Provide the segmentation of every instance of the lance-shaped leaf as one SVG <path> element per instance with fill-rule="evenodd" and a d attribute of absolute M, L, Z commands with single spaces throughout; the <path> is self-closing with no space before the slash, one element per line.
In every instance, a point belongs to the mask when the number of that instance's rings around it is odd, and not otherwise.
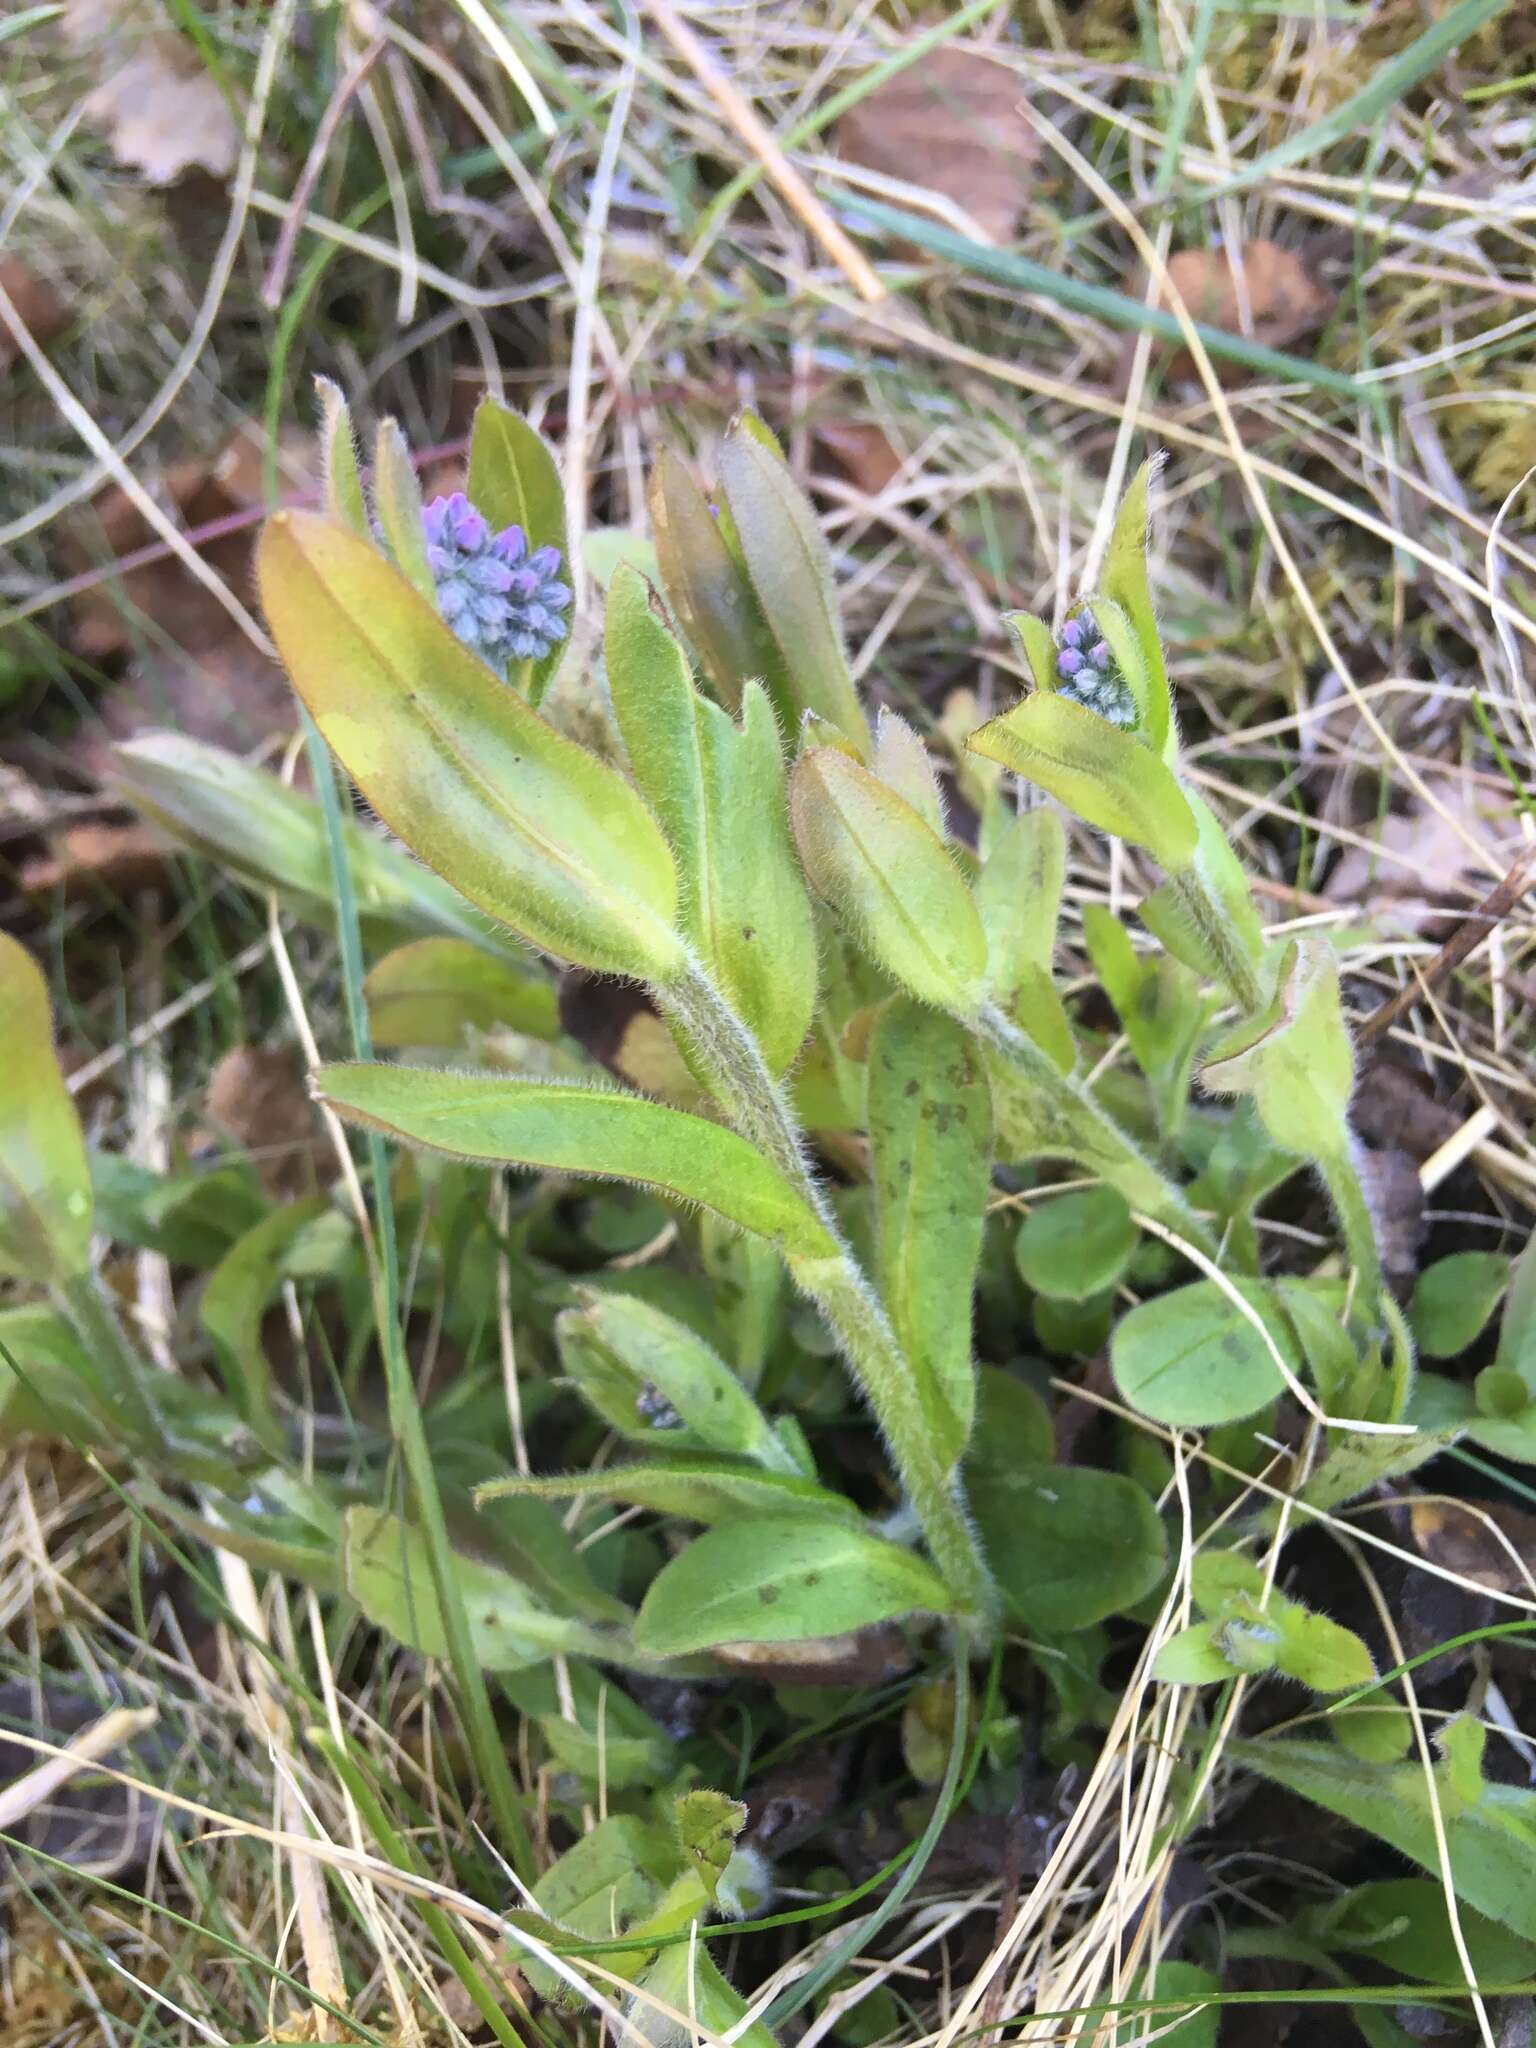
<path fill-rule="evenodd" d="M 783 1515 L 745 1520 L 708 1530 L 665 1566 L 650 1587 L 635 1623 L 635 1645 L 652 1656 L 673 1656 L 735 1642 L 781 1642 L 838 1634 L 910 1612 L 947 1613 L 952 1602 L 936 1572 L 910 1551 L 841 1522 L 825 1524 Z"/>
<path fill-rule="evenodd" d="M 875 1190 L 879 1287 L 907 1357 L 917 1372 L 932 1435 L 945 1462 L 959 1458 L 969 1435 L 976 1395 L 972 1353 L 972 1291 L 982 1240 L 992 1161 L 991 1096 L 976 1044 L 958 1021 L 910 1001 L 898 1000 L 885 1009 L 874 1032 L 869 1056 L 868 1119 Z"/>
<path fill-rule="evenodd" d="M 1090 710 L 1055 693 L 1035 693 L 970 736 L 969 747 L 1040 786 L 1097 829 L 1148 848 L 1163 866 L 1175 872 L 1187 864 L 1197 844 L 1197 823 L 1172 772 L 1140 739 L 1108 723 Z"/>
<path fill-rule="evenodd" d="M 1173 736 L 1170 694 L 1148 574 L 1149 491 L 1156 465 L 1148 460 L 1137 473 L 1119 506 L 1100 578 L 1100 590 L 1123 610 L 1136 634 L 1148 685 L 1148 700 L 1145 709 L 1148 738 L 1160 755 L 1170 755 Z"/>
<path fill-rule="evenodd" d="M 411 585 L 430 602 L 436 604 L 436 580 L 428 561 L 422 494 L 405 437 L 397 421 L 388 418 L 380 424 L 375 443 L 373 494 L 377 522 L 390 556 Z"/>
<path fill-rule="evenodd" d="M 632 1440 L 697 1448 L 744 1457 L 769 1470 L 797 1476 L 799 1468 L 747 1391 L 710 1345 L 680 1321 L 635 1296 L 592 1291 L 582 1307 L 564 1310 L 556 1324 L 562 1362 L 582 1393 L 608 1422 Z"/>
<path fill-rule="evenodd" d="M 478 405 L 472 426 L 467 495 L 495 531 L 515 524 L 524 530 L 530 552 L 553 545 L 567 562 L 570 558 L 563 491 L 553 455 L 540 435 L 517 413 L 489 394 Z M 540 661 L 527 665 L 526 695 L 537 706 L 565 650 L 559 645 Z"/>
<path fill-rule="evenodd" d="M 760 683 L 746 683 L 740 726 L 695 689 L 683 651 L 657 615 L 650 588 L 637 570 L 621 565 L 610 590 L 604 636 L 613 704 L 639 785 L 665 831 L 678 861 L 681 925 L 712 977 L 756 1037 L 772 1072 L 780 1075 L 796 1059 L 809 1029 L 817 987 L 817 954 L 811 910 L 789 835 L 781 744 L 771 708 Z"/>
<path fill-rule="evenodd" d="M 649 498 L 658 564 L 669 602 L 719 701 L 733 714 L 739 709 L 745 680 L 762 678 L 782 716 L 791 715 L 781 658 L 743 564 L 731 550 L 708 503 L 680 457 L 663 448 L 652 475 Z"/>
<path fill-rule="evenodd" d="M 1484 1784 L 1475 1805 L 1460 1808 L 1447 1781 L 1439 1782 L 1439 1827 L 1421 1763 L 1364 1764 L 1331 1743 L 1268 1739 L 1232 1739 L 1225 1752 L 1233 1761 L 1381 1839 L 1441 1882 L 1448 1874 L 1459 1898 L 1526 1938 L 1536 1940 L 1536 1793 L 1527 1787 L 1500 1783 Z M 1449 1870 L 1443 1869 L 1440 1841 L 1443 1837 Z"/>
<path fill-rule="evenodd" d="M 514 1477 L 493 1481 L 477 1489 L 476 1501 L 493 1500 L 507 1494 L 549 1499 L 579 1498 L 611 1501 L 706 1524 L 737 1521 L 746 1516 L 801 1514 L 820 1519 L 862 1521 L 862 1514 L 853 1502 L 796 1474 L 777 1472 L 720 1457 L 680 1451 L 669 1452 L 664 1462 L 624 1463 L 564 1476 Z"/>
<path fill-rule="evenodd" d="M 335 922 L 330 859 L 324 820 L 317 803 L 228 751 L 170 733 L 148 733 L 114 750 L 114 781 L 132 805 L 164 831 L 256 889 L 272 891 L 307 922 L 329 927 Z M 345 819 L 342 832 L 353 886 L 363 924 L 392 933 L 412 931 L 456 933 L 494 951 L 505 943 L 453 888 L 377 833 Z"/>
<path fill-rule="evenodd" d="M 650 2048 L 676 2048 L 683 2038 L 717 2041 L 727 2036 L 740 2048 L 778 2048 L 775 2034 L 759 2019 L 744 2026 L 750 2007 L 722 1973 L 704 1943 L 679 1942 L 661 1949 L 636 1982 L 644 1996 L 636 1998 L 628 2023 Z M 688 2032 L 672 2017 L 673 2013 L 686 2016 Z"/>
<path fill-rule="evenodd" d="M 111 1391 L 103 1374 L 63 1315 L 39 1302 L 0 1307 L 0 1441 L 8 1442 L 23 1433 L 72 1439 L 76 1446 L 121 1448 L 128 1428 L 124 1417 L 114 1413 Z"/>
<path fill-rule="evenodd" d="M 803 712 L 812 711 L 837 726 L 867 756 L 871 737 L 844 654 L 827 549 L 813 511 L 793 477 L 770 431 L 753 415 L 745 414 L 726 438 L 719 456 L 719 479 L 743 557 L 764 618 L 778 648 L 796 727 Z"/>
<path fill-rule="evenodd" d="M 566 1173 L 632 1181 L 684 1202 L 697 1204 L 780 1246 L 792 1259 L 835 1256 L 836 1246 L 815 1213 L 765 1158 L 736 1133 L 696 1116 L 614 1090 L 572 1084 L 357 1063 L 324 1067 L 317 1078 L 320 1097 L 345 1118 L 393 1136 L 459 1157 Z"/>
<path fill-rule="evenodd" d="M 1151 1089 L 1160 1129 L 1167 1138 L 1176 1137 L 1186 1118 L 1196 1052 L 1210 1009 L 1187 967 L 1174 957 L 1138 954 L 1125 928 L 1105 905 L 1089 904 L 1083 908 L 1083 932 L 1091 960 Z"/>
<path fill-rule="evenodd" d="M 331 380 L 320 375 L 314 380 L 322 414 L 320 438 L 321 470 L 324 481 L 326 510 L 333 519 L 366 537 L 369 529 L 368 513 L 357 459 L 356 444 L 349 409 L 341 389 Z"/>
<path fill-rule="evenodd" d="M 272 1406 L 270 1368 L 262 1338 L 263 1315 L 282 1278 L 284 1257 L 302 1231 L 327 1208 L 324 1198 L 317 1196 L 273 1210 L 233 1245 L 210 1274 L 200 1305 L 200 1321 L 214 1343 L 228 1393 L 241 1414 L 267 1447 L 281 1452 L 284 1440 Z"/>
<path fill-rule="evenodd" d="M 970 891 L 949 852 L 914 809 L 856 761 L 834 748 L 822 747 L 800 756 L 790 780 L 791 819 L 801 858 L 813 884 L 876 964 L 921 1001 L 964 1013 L 973 1010 L 983 993 L 987 962 L 986 938 Z"/>
<path fill-rule="evenodd" d="M 678 889 L 670 850 L 653 818 L 623 777 L 552 728 L 459 642 L 435 610 L 363 541 L 315 515 L 287 511 L 269 521 L 257 555 L 263 606 L 289 673 L 324 736 L 385 822 L 424 860 L 470 900 L 541 948 L 577 964 L 645 979 L 664 979 L 681 964 L 684 948 L 673 927 Z"/>
<path fill-rule="evenodd" d="M 0 1274 L 36 1283 L 61 1283 L 81 1275 L 89 1266 L 93 1205 L 89 1167 L 80 1123 L 55 1055 L 48 993 L 41 971 L 17 941 L 0 932 L 0 1161 Z"/>
<path fill-rule="evenodd" d="M 1070 1071 L 1077 1055 L 1072 1028 L 1052 974 L 1060 901 L 1065 877 L 1066 835 L 1056 812 L 1040 808 L 1016 815 L 997 835 L 975 887 L 975 902 L 986 936 L 988 952 L 987 984 L 989 996 L 1020 1024 L 1062 1072 Z"/>
<path fill-rule="evenodd" d="M 419 1532 L 394 1513 L 365 1506 L 354 1506 L 343 1517 L 342 1575 L 345 1588 L 371 1622 L 423 1654 L 441 1659 L 449 1654 L 445 1629 L 425 1545 Z M 499 1567 L 461 1555 L 451 1560 L 466 1607 L 475 1655 L 485 1671 L 518 1670 L 556 1653 L 602 1655 L 622 1640 L 550 1612 L 518 1579 Z"/>
<path fill-rule="evenodd" d="M 1326 939 L 1310 938 L 1293 942 L 1281 964 L 1275 997 L 1265 1013 L 1247 1021 L 1213 1050 L 1200 1074 L 1203 1085 L 1216 1094 L 1251 1094 L 1268 1134 L 1279 1144 L 1310 1158 L 1334 1158 L 1348 1145 L 1348 1106 L 1353 1084 L 1353 1051 L 1341 1010 L 1336 957 Z"/>
<path fill-rule="evenodd" d="M 944 800 L 934 763 L 922 739 L 906 719 L 883 705 L 877 719 L 875 750 L 871 765 L 876 776 L 912 806 L 942 841 L 947 835 Z"/>
<path fill-rule="evenodd" d="M 395 949 L 375 964 L 364 981 L 373 1045 L 378 1048 L 423 1047 L 462 1048 L 468 1030 L 485 1031 L 502 1027 L 542 1040 L 555 1040 L 561 1030 L 555 982 L 535 962 L 490 953 L 466 941 L 445 937 L 421 939 Z"/>

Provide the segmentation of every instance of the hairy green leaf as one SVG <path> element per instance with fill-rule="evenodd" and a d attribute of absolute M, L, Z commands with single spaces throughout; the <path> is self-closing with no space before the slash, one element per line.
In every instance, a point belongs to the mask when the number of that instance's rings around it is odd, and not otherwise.
<path fill-rule="evenodd" d="M 319 1093 L 344 1117 L 390 1135 L 463 1158 L 638 1182 L 684 1202 L 698 1204 L 781 1247 L 789 1255 L 815 1259 L 835 1250 L 822 1222 L 768 1161 L 735 1133 L 693 1115 L 617 1091 L 571 1084 L 358 1063 L 323 1068 L 318 1077 Z"/>
<path fill-rule="evenodd" d="M 343 1516 L 342 1571 L 344 1585 L 370 1622 L 423 1654 L 444 1660 L 448 1654 L 447 1639 L 424 1541 L 416 1528 L 389 1511 L 356 1505 Z M 551 1612 L 509 1571 L 460 1554 L 453 1561 L 469 1623 L 473 1653 L 485 1671 L 517 1670 L 561 1652 L 602 1656 L 621 1647 L 621 1639 Z"/>
<path fill-rule="evenodd" d="M 960 1457 L 969 1433 L 976 1392 L 972 1350 L 972 1295 L 984 1228 L 992 1160 L 990 1092 L 978 1050 L 967 1032 L 950 1017 L 900 999 L 881 1012 L 869 1049 L 868 1119 L 875 1193 L 878 1282 L 905 1354 L 918 1374 L 932 1433 L 946 1461 Z"/>
<path fill-rule="evenodd" d="M 1368 1765 L 1330 1744 L 1303 1741 L 1231 1739 L 1224 1755 L 1379 1838 L 1437 1878 L 1442 1872 L 1423 1766 L 1418 1760 L 1395 1765 Z M 1441 1788 L 1442 1814 L 1453 1885 L 1459 1898 L 1528 1940 L 1536 1940 L 1536 1793 L 1525 1787 L 1492 1783 L 1484 1785 L 1475 1805 L 1456 1811 Z"/>
<path fill-rule="evenodd" d="M 907 1550 L 841 1522 L 821 1524 L 800 1516 L 755 1517 L 707 1530 L 668 1564 L 651 1584 L 635 1624 L 636 1646 L 652 1656 L 673 1656 L 735 1642 L 777 1643 L 839 1634 L 905 1613 L 949 1611 L 949 1594 L 933 1569 Z"/>
<path fill-rule="evenodd" d="M 530 551 L 553 545 L 569 561 L 564 498 L 554 457 L 540 435 L 517 413 L 489 394 L 478 404 L 472 425 L 467 495 L 495 531 L 514 524 L 522 528 Z M 537 706 L 566 649 L 558 645 L 538 663 L 528 664 L 527 696 Z"/>
<path fill-rule="evenodd" d="M 824 1520 L 863 1520 L 855 1504 L 799 1475 L 773 1471 L 716 1456 L 668 1451 L 665 1461 L 619 1464 L 561 1477 L 510 1478 L 493 1481 L 478 1490 L 477 1499 L 493 1499 L 509 1493 L 551 1499 L 592 1498 L 639 1506 L 657 1513 L 710 1524 L 753 1516 L 804 1514 Z"/>
<path fill-rule="evenodd" d="M 797 1476 L 798 1467 L 747 1390 L 708 1343 L 676 1318 L 630 1294 L 592 1291 L 581 1308 L 566 1309 L 557 1320 L 557 1336 L 564 1367 L 600 1415 L 632 1440 L 744 1457 L 766 1470 Z"/>
<path fill-rule="evenodd" d="M 768 429 L 751 413 L 744 415 L 723 442 L 719 458 L 719 481 L 763 616 L 779 650 L 795 726 L 804 712 L 812 712 L 840 729 L 867 756 L 871 737 L 844 655 L 827 551 L 811 506 L 801 492 Z"/>
<path fill-rule="evenodd" d="M 986 938 L 970 892 L 952 856 L 916 811 L 859 763 L 834 747 L 819 747 L 799 757 L 790 782 L 791 817 L 800 854 L 812 882 L 856 940 L 885 972 L 921 1001 L 962 1013 L 975 1008 L 985 986 Z"/>
<path fill-rule="evenodd" d="M 1080 705 L 1057 694 L 1038 692 L 981 728 L 967 743 L 971 749 L 1036 783 L 1097 829 L 1148 849 L 1170 872 L 1182 869 L 1193 856 L 1198 840 L 1197 823 L 1172 772 L 1146 744 Z"/>
<path fill-rule="evenodd" d="M 609 594 L 605 640 L 609 686 L 637 780 L 678 858 L 681 925 L 716 984 L 754 1034 L 774 1075 L 782 1074 L 801 1052 L 815 1003 L 818 967 L 811 910 L 788 830 L 782 750 L 772 711 L 761 684 L 750 680 L 743 689 L 741 725 L 696 692 L 683 651 L 653 610 L 652 593 L 639 571 L 621 566 Z"/>
<path fill-rule="evenodd" d="M 434 609 L 367 543 L 313 514 L 283 511 L 268 522 L 256 557 L 264 609 L 290 675 L 322 733 L 382 818 L 418 855 L 479 907 L 551 954 L 598 970 L 662 980 L 682 964 L 684 947 L 674 928 L 678 889 L 672 856 L 659 829 L 636 793 L 615 771 L 557 732 L 460 643 Z"/>

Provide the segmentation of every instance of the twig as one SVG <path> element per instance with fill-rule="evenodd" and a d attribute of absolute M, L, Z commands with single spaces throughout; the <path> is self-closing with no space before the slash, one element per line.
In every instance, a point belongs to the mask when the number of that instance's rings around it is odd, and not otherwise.
<path fill-rule="evenodd" d="M 1461 965 L 1488 935 L 1490 928 L 1509 915 L 1523 893 L 1536 865 L 1536 844 L 1522 850 L 1502 880 L 1462 920 L 1453 934 L 1423 967 L 1410 961 L 1415 983 L 1398 991 L 1372 1011 L 1356 1029 L 1357 1044 L 1367 1044 L 1390 1028 L 1432 988 Z"/>
<path fill-rule="evenodd" d="M 260 295 L 263 305 L 274 311 L 283 301 L 296 242 L 308 210 L 308 205 L 346 108 L 387 45 L 384 37 L 375 37 L 335 88 L 319 122 L 309 154 L 298 179 Z"/>
<path fill-rule="evenodd" d="M 875 304 L 886 298 L 886 288 L 868 260 L 834 220 L 803 177 L 786 158 L 776 138 L 668 0 L 645 0 L 646 9 L 664 36 L 715 101 L 731 126 L 763 166 L 764 174 L 866 303 Z"/>

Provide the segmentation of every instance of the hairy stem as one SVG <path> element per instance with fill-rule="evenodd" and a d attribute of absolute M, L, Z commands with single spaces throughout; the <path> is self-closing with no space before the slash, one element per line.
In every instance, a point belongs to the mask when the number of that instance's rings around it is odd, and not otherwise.
<path fill-rule="evenodd" d="M 682 1030 L 716 1097 L 738 1131 L 771 1160 L 814 1210 L 836 1248 L 830 1257 L 787 1261 L 795 1283 L 820 1307 L 884 1435 L 899 1476 L 935 1562 L 954 1595 L 961 1615 L 973 1624 L 989 1625 L 997 1607 L 991 1579 L 967 1517 L 956 1477 L 936 1452 L 924 1413 L 918 1381 L 881 1304 L 846 1243 L 812 1170 L 792 1110 L 764 1063 L 756 1041 L 705 974 L 695 966 L 656 992 L 661 1008 Z"/>
<path fill-rule="evenodd" d="M 1339 1220 L 1347 1256 L 1357 1272 L 1362 1307 L 1368 1319 L 1375 1320 L 1382 1297 L 1382 1272 L 1374 1222 L 1363 1184 L 1348 1148 L 1341 1148 L 1335 1155 L 1318 1157 L 1316 1165 Z"/>
<path fill-rule="evenodd" d="M 1051 1153 L 1068 1158 L 1096 1173 L 1134 1208 L 1145 1212 L 1213 1259 L 1218 1249 L 1210 1230 L 1176 1186 L 1137 1147 L 1079 1079 L 1063 1074 L 1041 1050 L 995 1006 L 987 1005 L 975 1016 L 964 1020 L 994 1056 L 999 1137 L 1010 1150 L 1019 1146 L 1021 1155 Z"/>
<path fill-rule="evenodd" d="M 1222 982 L 1244 1016 L 1261 1007 L 1263 992 L 1258 970 L 1220 901 L 1209 889 L 1197 868 L 1193 865 L 1169 877 L 1171 891 L 1219 969 Z"/>

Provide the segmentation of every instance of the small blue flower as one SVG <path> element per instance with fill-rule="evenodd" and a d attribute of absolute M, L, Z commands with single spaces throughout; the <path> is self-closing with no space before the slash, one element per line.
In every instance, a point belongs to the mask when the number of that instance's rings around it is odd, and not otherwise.
<path fill-rule="evenodd" d="M 560 552 L 551 545 L 530 552 L 524 529 L 514 524 L 493 535 L 487 522 L 461 491 L 434 499 L 423 511 L 428 563 L 434 575 L 439 609 L 458 638 L 496 668 L 505 671 L 514 660 L 543 659 L 566 637 L 572 592 L 559 578 Z"/>
<path fill-rule="evenodd" d="M 1090 611 L 1084 609 L 1066 622 L 1060 635 L 1056 667 L 1062 684 L 1058 694 L 1083 706 L 1116 727 L 1132 730 L 1139 722 L 1136 701 Z"/>

